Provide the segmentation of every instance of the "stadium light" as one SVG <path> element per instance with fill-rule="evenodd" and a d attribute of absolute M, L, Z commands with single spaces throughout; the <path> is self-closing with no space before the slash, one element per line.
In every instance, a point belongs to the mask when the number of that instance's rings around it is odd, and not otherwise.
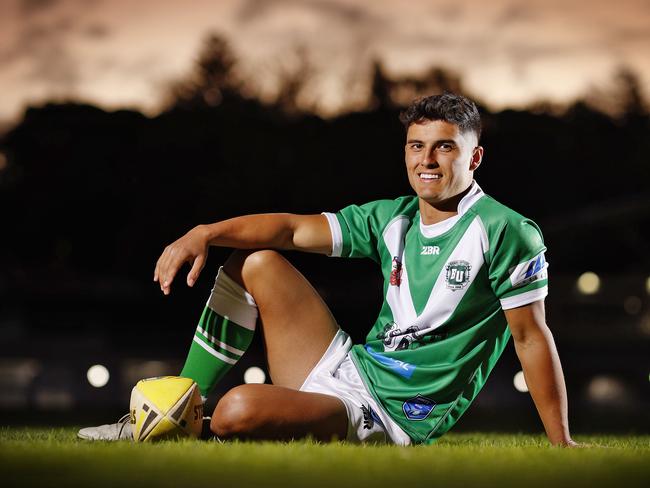
<path fill-rule="evenodd" d="M 592 401 L 603 404 L 612 404 L 619 403 L 625 399 L 626 393 L 625 387 L 619 379 L 611 376 L 600 375 L 600 376 L 593 377 L 588 386 L 588 394 Z"/>
<path fill-rule="evenodd" d="M 261 368 L 253 366 L 247 369 L 244 374 L 244 382 L 247 384 L 261 384 L 265 382 L 266 376 L 264 372 Z"/>
<path fill-rule="evenodd" d="M 100 364 L 97 364 L 90 367 L 87 372 L 87 377 L 88 381 L 93 387 L 100 388 L 104 386 L 109 382 L 110 376 L 108 369 L 104 366 Z"/>
<path fill-rule="evenodd" d="M 595 273 L 591 272 L 585 272 L 578 278 L 577 285 L 579 292 L 585 295 L 590 295 L 594 294 L 598 292 L 600 288 L 600 280 L 599 276 Z"/>
<path fill-rule="evenodd" d="M 529 391 L 526 383 L 523 371 L 520 371 L 515 374 L 513 381 L 514 386 L 517 390 L 518 391 L 524 393 Z"/>

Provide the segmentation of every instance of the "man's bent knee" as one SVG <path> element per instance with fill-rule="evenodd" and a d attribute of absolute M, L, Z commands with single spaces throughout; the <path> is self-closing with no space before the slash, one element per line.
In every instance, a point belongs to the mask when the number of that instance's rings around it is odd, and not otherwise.
<path fill-rule="evenodd" d="M 267 270 L 272 263 L 285 260 L 281 254 L 274 250 L 266 249 L 260 250 L 235 250 L 224 264 L 224 271 L 242 287 L 246 288 L 245 283 L 253 279 L 258 272 Z"/>
<path fill-rule="evenodd" d="M 221 398 L 216 407 L 211 420 L 210 429 L 218 436 L 224 438 L 239 437 L 244 437 L 252 434 L 259 423 L 254 399 L 247 394 L 245 384 L 232 389 Z"/>

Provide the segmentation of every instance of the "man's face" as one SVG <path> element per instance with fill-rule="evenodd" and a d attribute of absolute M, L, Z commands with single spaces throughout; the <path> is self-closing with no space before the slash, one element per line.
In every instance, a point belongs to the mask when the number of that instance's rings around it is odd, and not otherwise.
<path fill-rule="evenodd" d="M 444 201 L 457 195 L 469 187 L 473 178 L 473 171 L 479 166 L 483 153 L 483 148 L 477 145 L 477 136 L 473 131 L 461 132 L 458 126 L 452 123 L 438 120 L 433 121 L 424 119 L 418 123 L 411 124 L 407 131 L 407 139 L 405 149 L 405 161 L 410 184 L 419 197 L 429 203 L 434 204 Z"/>

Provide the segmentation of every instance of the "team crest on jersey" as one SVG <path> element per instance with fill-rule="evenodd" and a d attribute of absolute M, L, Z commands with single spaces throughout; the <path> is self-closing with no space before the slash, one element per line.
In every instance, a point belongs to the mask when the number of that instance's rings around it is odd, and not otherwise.
<path fill-rule="evenodd" d="M 398 257 L 394 256 L 392 262 L 392 267 L 390 275 L 390 285 L 394 286 L 398 286 L 401 284 L 402 264 Z"/>
<path fill-rule="evenodd" d="M 450 261 L 446 266 L 446 284 L 449 289 L 454 290 L 459 290 L 465 287 L 469 283 L 471 266 L 469 262 L 462 260 Z"/>
<path fill-rule="evenodd" d="M 426 419 L 436 405 L 434 401 L 419 394 L 417 396 L 404 402 L 403 407 L 403 412 L 408 420 L 419 421 Z"/>

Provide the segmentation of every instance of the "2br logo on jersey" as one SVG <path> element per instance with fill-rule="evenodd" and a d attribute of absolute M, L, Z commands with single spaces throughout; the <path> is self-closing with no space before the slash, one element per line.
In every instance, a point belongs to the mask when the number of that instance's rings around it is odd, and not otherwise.
<path fill-rule="evenodd" d="M 445 266 L 446 274 L 446 283 L 448 289 L 455 290 L 459 290 L 465 287 L 469 283 L 471 266 L 469 262 L 462 260 L 457 260 L 455 261 L 451 261 Z"/>
<path fill-rule="evenodd" d="M 440 247 L 438 246 L 422 246 L 421 255 L 439 255 L 440 253 Z"/>

